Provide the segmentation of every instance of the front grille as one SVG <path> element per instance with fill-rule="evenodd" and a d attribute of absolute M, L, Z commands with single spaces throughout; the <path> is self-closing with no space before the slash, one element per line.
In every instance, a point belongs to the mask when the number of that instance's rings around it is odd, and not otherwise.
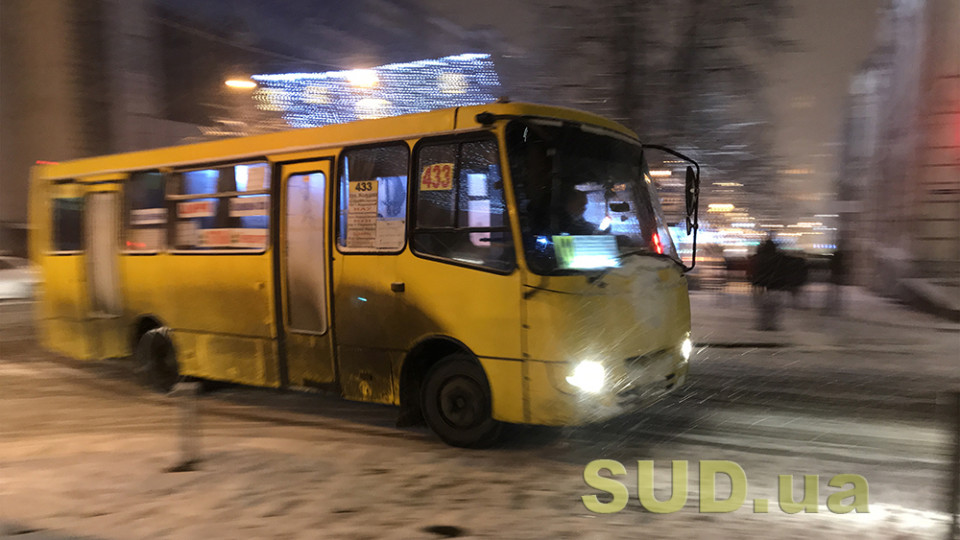
<path fill-rule="evenodd" d="M 678 383 L 678 377 L 675 352 L 665 348 L 664 350 L 628 358 L 624 362 L 625 371 L 614 389 L 618 402 L 633 401 L 643 401 L 651 398 L 655 399 L 673 389 Z"/>
<path fill-rule="evenodd" d="M 672 355 L 670 349 L 665 349 L 641 355 L 626 358 L 624 361 L 625 365 L 631 368 L 647 364 L 651 364 L 664 359 L 668 358 Z"/>

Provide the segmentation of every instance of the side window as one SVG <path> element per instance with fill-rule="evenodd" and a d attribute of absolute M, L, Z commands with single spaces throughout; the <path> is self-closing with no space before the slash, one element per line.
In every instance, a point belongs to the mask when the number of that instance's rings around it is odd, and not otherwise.
<path fill-rule="evenodd" d="M 289 175 L 286 186 L 285 252 L 286 264 L 288 325 L 290 330 L 322 333 L 327 330 L 326 310 L 325 273 L 327 262 L 325 247 L 326 220 L 325 201 L 326 175 L 321 172 Z"/>
<path fill-rule="evenodd" d="M 235 164 L 218 168 L 174 172 L 168 179 L 171 185 L 167 196 L 173 203 L 171 207 L 174 213 L 171 244 L 178 251 L 264 251 L 268 245 L 270 216 L 270 168 L 268 163 Z"/>
<path fill-rule="evenodd" d="M 126 208 L 123 249 L 128 252 L 154 253 L 165 249 L 168 217 L 164 189 L 164 177 L 159 171 L 133 173 L 126 185 L 125 192 Z"/>
<path fill-rule="evenodd" d="M 342 154 L 341 161 L 338 203 L 338 247 L 346 252 L 395 252 L 402 249 L 405 241 L 406 219 L 407 173 L 409 154 L 406 145 L 401 143 L 382 147 L 345 150 Z"/>
<path fill-rule="evenodd" d="M 491 140 L 425 145 L 418 152 L 417 164 L 418 184 L 416 203 L 416 225 L 413 238 L 413 249 L 419 254 L 447 259 L 461 263 L 486 267 L 499 271 L 510 271 L 515 265 L 515 256 L 508 225 L 508 216 L 504 197 L 496 142 Z"/>
<path fill-rule="evenodd" d="M 82 227 L 83 219 L 83 197 L 62 197 L 52 199 L 52 247 L 55 252 L 78 252 L 83 251 L 83 232 Z"/>

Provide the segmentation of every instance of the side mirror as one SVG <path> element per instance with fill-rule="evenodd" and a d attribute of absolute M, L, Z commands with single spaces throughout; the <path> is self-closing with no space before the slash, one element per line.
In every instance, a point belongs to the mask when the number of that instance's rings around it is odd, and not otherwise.
<path fill-rule="evenodd" d="M 641 157 L 643 170 L 648 182 L 652 182 L 651 177 L 657 178 L 656 187 L 667 224 L 679 227 L 685 226 L 685 235 L 683 228 L 673 231 L 677 235 L 671 239 L 676 243 L 678 256 L 689 252 L 689 266 L 685 261 L 686 257 L 680 260 L 686 272 L 692 271 L 696 263 L 697 235 L 699 224 L 700 165 L 693 159 L 673 149 L 660 145 L 644 144 Z M 648 156 L 648 149 L 664 153 L 667 157 Z M 680 163 L 685 163 L 685 177 L 681 182 L 680 173 Z"/>
<path fill-rule="evenodd" d="M 699 192 L 699 177 L 692 166 L 686 166 L 685 191 L 686 223 L 686 229 L 688 236 L 697 226 L 698 217 L 697 215 Z"/>

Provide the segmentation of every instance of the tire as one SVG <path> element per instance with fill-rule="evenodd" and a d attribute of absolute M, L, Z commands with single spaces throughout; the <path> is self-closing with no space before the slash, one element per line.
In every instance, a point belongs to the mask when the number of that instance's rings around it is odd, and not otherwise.
<path fill-rule="evenodd" d="M 138 378 L 144 385 L 164 393 L 171 391 L 175 384 L 182 380 L 177 362 L 173 344 L 167 334 L 167 328 L 154 328 L 144 333 L 138 342 L 134 355 L 134 368 Z"/>
<path fill-rule="evenodd" d="M 481 366 L 469 355 L 458 353 L 444 358 L 429 370 L 422 388 L 421 409 L 427 425 L 446 443 L 453 446 L 471 448 L 488 447 L 497 441 L 503 425 L 492 418 L 491 395 L 488 382 Z"/>

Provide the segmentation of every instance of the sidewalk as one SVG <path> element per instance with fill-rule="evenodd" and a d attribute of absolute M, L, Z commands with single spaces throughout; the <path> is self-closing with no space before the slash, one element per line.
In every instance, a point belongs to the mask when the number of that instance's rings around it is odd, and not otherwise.
<path fill-rule="evenodd" d="M 823 309 L 828 287 L 822 283 L 805 287 L 802 299 L 803 306 L 795 307 L 789 294 L 782 294 L 780 328 L 776 331 L 757 331 L 757 311 L 751 291 L 747 288 L 730 289 L 726 292 L 712 291 L 692 291 L 690 295 L 692 318 L 692 333 L 694 342 L 700 346 L 729 347 L 798 347 L 812 349 L 833 349 L 854 345 L 862 349 L 864 337 L 868 337 L 872 346 L 912 346 L 929 339 L 960 339 L 960 324 L 944 320 L 874 295 L 860 287 L 843 287 L 843 308 L 841 314 L 827 314 Z"/>
<path fill-rule="evenodd" d="M 919 309 L 932 313 L 949 320 L 960 322 L 960 280 L 952 279 L 903 279 L 899 281 L 897 293 L 899 298 Z"/>

